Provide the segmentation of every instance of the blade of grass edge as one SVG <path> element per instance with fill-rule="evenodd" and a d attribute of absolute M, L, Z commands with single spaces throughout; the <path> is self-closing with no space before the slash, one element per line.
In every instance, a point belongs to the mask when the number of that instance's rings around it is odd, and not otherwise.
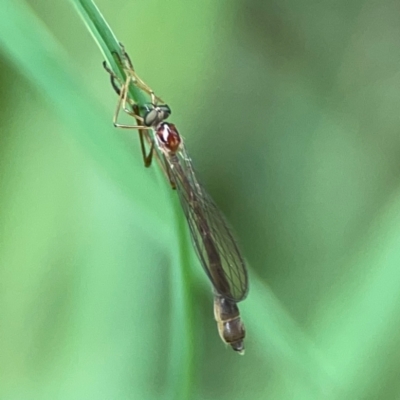
<path fill-rule="evenodd" d="M 70 0 L 75 7 L 78 13 L 95 41 L 98 45 L 100 50 L 113 71 L 121 81 L 125 81 L 126 76 L 121 66 L 117 61 L 114 54 L 118 54 L 119 57 L 122 58 L 121 48 L 119 42 L 109 26 L 98 8 L 92 0 Z M 140 89 L 133 85 L 130 85 L 129 92 L 130 96 L 137 104 L 142 105 L 146 102 L 146 96 Z"/>

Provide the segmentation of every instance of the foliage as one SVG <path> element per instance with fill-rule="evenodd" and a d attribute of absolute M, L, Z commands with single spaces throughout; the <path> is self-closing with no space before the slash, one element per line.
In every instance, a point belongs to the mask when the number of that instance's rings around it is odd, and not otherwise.
<path fill-rule="evenodd" d="M 98 1 L 97 5 L 107 19 L 108 25 L 91 1 L 56 2 L 15 0 L 0 3 L 1 104 L 0 221 L 1 311 L 0 398 L 167 399 L 354 399 L 397 398 L 398 386 L 398 303 L 400 235 L 398 180 L 399 137 L 398 132 L 399 73 L 398 25 L 396 5 L 390 1 L 329 3 L 240 1 L 144 2 Z M 177 198 L 156 166 L 143 168 L 136 132 L 117 132 L 110 123 L 117 99 L 102 68 L 102 56 L 87 33 L 91 32 L 102 52 L 117 74 L 121 74 L 111 54 L 122 40 L 139 74 L 172 108 L 174 122 L 180 127 L 201 177 L 236 230 L 251 270 L 250 295 L 240 306 L 247 329 L 246 356 L 240 357 L 222 346 L 213 320 L 210 288 L 193 252 Z M 145 97 L 139 92 L 130 94 L 142 102 Z"/>

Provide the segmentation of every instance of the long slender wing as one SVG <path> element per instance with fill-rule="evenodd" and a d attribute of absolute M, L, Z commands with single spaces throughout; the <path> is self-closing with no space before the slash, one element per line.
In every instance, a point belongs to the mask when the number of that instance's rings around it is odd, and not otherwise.
<path fill-rule="evenodd" d="M 165 156 L 170 169 L 170 175 L 175 184 L 184 213 L 188 222 L 193 243 L 202 265 L 218 294 L 237 303 L 246 297 L 248 290 L 248 279 L 246 266 L 231 232 L 222 214 L 210 196 L 196 178 L 192 164 L 183 144 L 177 155 Z"/>

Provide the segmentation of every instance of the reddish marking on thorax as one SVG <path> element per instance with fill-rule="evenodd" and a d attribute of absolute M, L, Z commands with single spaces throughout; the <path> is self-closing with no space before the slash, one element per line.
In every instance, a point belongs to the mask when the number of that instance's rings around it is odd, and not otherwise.
<path fill-rule="evenodd" d="M 168 151 L 172 153 L 176 153 L 181 143 L 181 139 L 179 134 L 175 125 L 171 123 L 163 122 L 158 127 L 156 133 L 159 139 L 165 146 Z"/>

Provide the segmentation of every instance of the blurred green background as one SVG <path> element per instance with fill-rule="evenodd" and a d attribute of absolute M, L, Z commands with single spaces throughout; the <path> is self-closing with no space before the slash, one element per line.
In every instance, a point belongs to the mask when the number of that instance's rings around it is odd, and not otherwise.
<path fill-rule="evenodd" d="M 4 0 L 0 3 L 0 142 L 0 399 L 400 399 L 400 189 L 400 82 L 400 6 L 394 1 L 294 1 L 230 0 L 220 1 L 98 0 L 96 4 L 129 53 L 140 76 L 173 108 L 171 120 L 179 127 L 202 180 L 231 223 L 250 266 L 251 282 L 249 298 L 239 305 L 247 328 L 246 355 L 241 358 L 221 343 L 213 319 L 210 287 L 193 252 L 176 198 L 156 166 L 143 168 L 136 132 L 115 131 L 111 122 L 117 99 L 102 68 L 102 55 L 71 2 Z"/>

